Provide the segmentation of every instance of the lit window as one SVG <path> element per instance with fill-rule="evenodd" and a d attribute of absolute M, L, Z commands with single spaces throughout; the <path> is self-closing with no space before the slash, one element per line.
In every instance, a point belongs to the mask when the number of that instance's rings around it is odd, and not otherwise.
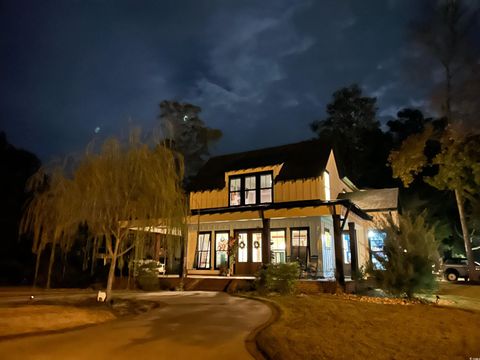
<path fill-rule="evenodd" d="M 268 203 L 272 202 L 272 174 L 266 174 L 260 176 L 260 197 L 261 203 Z"/>
<path fill-rule="evenodd" d="M 239 263 L 248 261 L 248 246 L 247 248 L 248 243 L 247 239 L 248 235 L 247 233 L 239 233 L 238 236 L 238 261 Z"/>
<path fill-rule="evenodd" d="M 230 205 L 234 206 L 236 205 L 240 205 L 241 203 L 241 178 L 232 178 L 234 179 L 230 179 Z"/>
<path fill-rule="evenodd" d="M 285 230 L 272 230 L 270 233 L 271 253 L 272 259 L 272 263 L 276 264 L 281 263 L 285 263 L 286 259 L 286 251 Z"/>
<path fill-rule="evenodd" d="M 344 262 L 346 264 L 350 264 L 351 262 L 350 242 L 350 235 L 347 233 L 343 233 L 342 236 L 343 242 Z"/>
<path fill-rule="evenodd" d="M 262 234 L 260 233 L 253 233 L 252 236 L 252 262 L 262 262 Z"/>
<path fill-rule="evenodd" d="M 229 233 L 227 232 L 219 232 L 215 234 L 215 268 L 217 269 L 228 264 L 228 247 Z"/>
<path fill-rule="evenodd" d="M 196 259 L 196 269 L 210 269 L 210 233 L 199 233 L 198 236 L 197 246 Z"/>
<path fill-rule="evenodd" d="M 330 178 L 328 171 L 324 171 L 323 177 L 324 183 L 325 200 L 328 201 L 332 200 L 331 199 Z"/>
<path fill-rule="evenodd" d="M 306 266 L 308 257 L 308 229 L 291 229 L 291 259 L 299 262 L 300 266 L 304 268 Z"/>
<path fill-rule="evenodd" d="M 249 177 L 245 177 L 245 204 L 249 205 L 251 204 L 255 204 L 256 202 L 256 176 L 247 176 Z"/>
<path fill-rule="evenodd" d="M 247 175 L 231 177 L 229 184 L 229 206 L 252 205 L 262 203 L 271 203 L 273 200 L 273 181 L 271 173 L 258 173 L 256 174 L 247 174 Z"/>
<path fill-rule="evenodd" d="M 370 251 L 370 259 L 373 265 L 374 269 L 379 270 L 383 270 L 384 268 L 380 262 L 379 259 L 385 258 L 384 247 L 384 241 L 386 236 L 385 232 L 374 230 L 368 230 L 368 236 Z"/>

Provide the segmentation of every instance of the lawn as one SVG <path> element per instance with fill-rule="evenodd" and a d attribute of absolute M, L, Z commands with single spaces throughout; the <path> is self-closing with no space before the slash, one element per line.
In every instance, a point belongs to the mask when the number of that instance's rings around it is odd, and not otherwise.
<path fill-rule="evenodd" d="M 413 304 L 408 305 L 373 303 L 359 300 L 355 297 L 351 297 L 322 294 L 306 296 L 274 296 L 269 298 L 280 306 L 282 313 L 279 321 L 260 333 L 257 339 L 259 346 L 273 359 L 410 359 L 414 358 L 429 359 L 467 359 L 471 357 L 480 357 L 480 312 L 433 305 Z"/>
<path fill-rule="evenodd" d="M 8 306 L 0 307 L 0 337 L 25 334 L 64 329 L 107 321 L 117 317 L 111 311 L 107 309 L 82 308 L 73 306 L 57 305 L 35 305 L 14 306 Z"/>

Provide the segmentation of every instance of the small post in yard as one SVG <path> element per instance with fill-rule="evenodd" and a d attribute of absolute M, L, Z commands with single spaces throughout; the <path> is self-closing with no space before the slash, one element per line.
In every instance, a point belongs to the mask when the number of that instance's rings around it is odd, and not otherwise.
<path fill-rule="evenodd" d="M 344 270 L 343 263 L 344 265 L 343 247 L 343 243 L 341 225 L 340 215 L 336 214 L 332 214 L 334 233 L 335 255 L 335 276 L 338 283 L 345 290 L 345 281 Z"/>

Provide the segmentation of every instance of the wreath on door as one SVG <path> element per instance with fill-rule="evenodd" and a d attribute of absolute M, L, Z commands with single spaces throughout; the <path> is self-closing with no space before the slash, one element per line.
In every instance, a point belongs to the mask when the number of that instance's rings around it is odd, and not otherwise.
<path fill-rule="evenodd" d="M 241 249 L 245 248 L 245 242 L 241 242 L 240 241 L 239 246 Z"/>
<path fill-rule="evenodd" d="M 254 248 L 258 249 L 260 246 L 260 242 L 258 241 L 254 241 Z"/>

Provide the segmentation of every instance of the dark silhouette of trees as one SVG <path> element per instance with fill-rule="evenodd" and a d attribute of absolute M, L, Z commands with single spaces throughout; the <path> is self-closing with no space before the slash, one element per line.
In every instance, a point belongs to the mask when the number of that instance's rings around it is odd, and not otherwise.
<path fill-rule="evenodd" d="M 160 103 L 160 119 L 162 130 L 167 142 L 172 148 L 183 156 L 185 167 L 185 177 L 188 181 L 189 177 L 194 176 L 210 155 L 209 147 L 213 142 L 217 141 L 221 138 L 222 134 L 221 130 L 207 127 L 200 117 L 201 108 L 191 104 L 165 100 Z"/>
<path fill-rule="evenodd" d="M 28 236 L 18 239 L 18 227 L 22 212 L 22 208 L 28 196 L 24 189 L 28 178 L 41 166 L 40 160 L 33 154 L 25 150 L 19 149 L 8 143 L 5 132 L 0 132 L 0 167 L 2 174 L 0 178 L 0 224 L 2 231 L 2 251 L 0 251 L 0 283 L 5 284 L 17 284 L 25 280 L 29 281 L 32 275 L 33 262 L 31 250 L 31 243 Z"/>
<path fill-rule="evenodd" d="M 376 117 L 377 108 L 375 98 L 364 96 L 359 86 L 354 84 L 348 87 L 342 88 L 334 92 L 332 101 L 327 106 L 327 115 L 325 119 L 315 121 L 311 123 L 311 128 L 319 138 L 333 147 L 343 172 L 356 183 L 364 187 L 383 187 L 391 182 L 391 175 L 387 165 L 387 159 L 390 148 L 390 137 L 381 130 L 379 122 Z"/>

